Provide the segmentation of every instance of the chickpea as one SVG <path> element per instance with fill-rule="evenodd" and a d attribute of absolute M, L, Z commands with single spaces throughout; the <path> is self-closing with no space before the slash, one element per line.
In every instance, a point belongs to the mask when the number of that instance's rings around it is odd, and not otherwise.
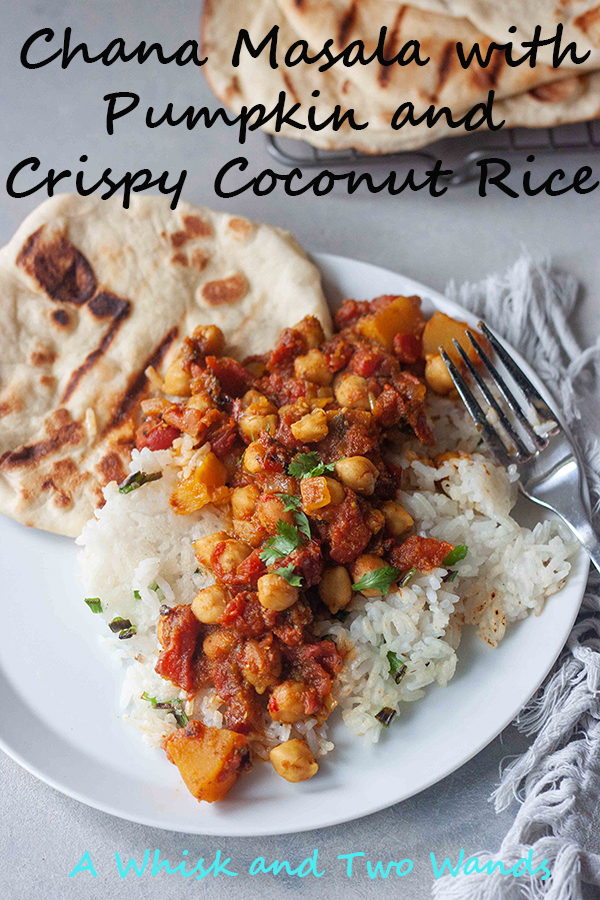
<path fill-rule="evenodd" d="M 270 760 L 277 774 L 292 783 L 298 783 L 312 778 L 318 770 L 318 765 L 305 741 L 294 739 L 285 742 L 273 748 L 270 753 Z"/>
<path fill-rule="evenodd" d="M 368 388 L 366 379 L 360 376 L 351 373 L 340 378 L 334 388 L 336 400 L 340 406 L 349 408 L 370 410 L 370 405 Z"/>
<path fill-rule="evenodd" d="M 264 608 L 277 611 L 282 611 L 290 607 L 297 601 L 299 593 L 298 588 L 293 586 L 283 577 L 275 573 L 270 573 L 260 577 L 257 584 L 258 590 L 258 598 L 260 603 Z"/>
<path fill-rule="evenodd" d="M 330 502 L 330 506 L 338 506 L 343 502 L 345 495 L 344 489 L 338 481 L 332 477 L 326 476 L 325 480 L 331 497 Z"/>
<path fill-rule="evenodd" d="M 381 510 L 385 518 L 385 524 L 390 534 L 395 537 L 399 537 L 412 527 L 414 522 L 409 513 L 398 502 L 392 501 L 387 501 L 382 505 Z"/>
<path fill-rule="evenodd" d="M 385 524 L 385 518 L 383 513 L 377 509 L 371 509 L 365 518 L 365 522 L 368 528 L 375 534 L 379 533 Z"/>
<path fill-rule="evenodd" d="M 308 687 L 302 682 L 291 680 L 287 680 L 276 686 L 272 692 L 268 706 L 270 717 L 275 721 L 291 724 L 302 719 L 305 715 L 305 694 Z"/>
<path fill-rule="evenodd" d="M 277 530 L 279 520 L 291 525 L 295 525 L 292 511 L 286 511 L 283 501 L 274 494 L 267 493 L 260 496 L 257 503 L 256 511 L 258 520 L 263 527 L 267 531 L 274 534 Z"/>
<path fill-rule="evenodd" d="M 264 466 L 264 449 L 259 441 L 254 441 L 247 446 L 243 458 L 243 462 L 242 464 L 245 471 L 251 474 L 256 474 L 262 471 Z"/>
<path fill-rule="evenodd" d="M 246 486 L 237 488 L 232 491 L 230 499 L 231 503 L 232 514 L 235 519 L 249 519 L 254 513 L 256 507 L 256 503 L 260 493 L 259 489 L 256 485 L 250 484 Z"/>
<path fill-rule="evenodd" d="M 356 559 L 352 565 L 352 569 L 353 583 L 357 583 L 367 574 L 387 566 L 387 563 L 379 557 L 369 554 L 363 554 Z M 382 592 L 376 589 L 364 589 L 360 592 L 366 597 L 376 597 L 381 596 Z"/>
<path fill-rule="evenodd" d="M 259 522 L 254 518 L 249 520 L 237 519 L 233 519 L 233 530 L 236 537 L 254 548 L 258 548 L 264 541 L 267 536 L 267 533 Z"/>
<path fill-rule="evenodd" d="M 454 388 L 454 384 L 442 357 L 440 354 L 431 355 L 429 353 L 426 358 L 425 379 L 429 387 L 439 394 L 449 394 Z"/>
<path fill-rule="evenodd" d="M 318 586 L 318 591 L 322 601 L 334 615 L 341 609 L 348 605 L 351 599 L 352 593 L 352 583 L 349 574 L 345 567 L 340 565 L 335 567 L 325 569 L 323 573 L 322 579 Z"/>
<path fill-rule="evenodd" d="M 265 396 L 255 389 L 251 389 L 246 392 L 242 398 L 242 410 L 252 409 L 253 412 L 258 413 L 268 414 L 277 412 L 277 408 Z"/>
<path fill-rule="evenodd" d="M 190 396 L 190 376 L 182 367 L 182 357 L 180 356 L 171 363 L 166 372 L 164 377 L 163 388 L 164 393 L 175 396 Z"/>
<path fill-rule="evenodd" d="M 273 436 L 277 428 L 277 414 L 272 414 L 266 415 L 256 414 L 248 412 L 241 415 L 238 422 L 239 429 L 243 436 L 251 441 L 255 441 L 260 436 L 261 432 L 265 431 Z"/>
<path fill-rule="evenodd" d="M 241 667 L 244 677 L 254 688 L 258 694 L 263 694 L 267 689 L 276 685 L 281 673 L 281 654 L 277 646 L 272 640 L 272 635 L 262 642 L 252 639 L 245 642 L 241 659 Z"/>
<path fill-rule="evenodd" d="M 223 551 L 219 554 L 218 561 L 220 568 L 227 574 L 233 574 L 241 563 L 249 556 L 252 551 L 252 546 L 239 540 L 231 539 L 226 539 Z"/>
<path fill-rule="evenodd" d="M 230 632 L 224 629 L 218 629 L 207 636 L 203 643 L 203 651 L 206 657 L 211 661 L 227 656 L 231 651 L 235 644 L 235 636 Z"/>
<path fill-rule="evenodd" d="M 369 460 L 365 457 L 361 456 L 352 456 L 339 460 L 335 465 L 335 473 L 338 477 L 345 485 L 358 493 L 369 495 L 373 494 L 377 478 L 379 474 L 377 467 Z"/>
<path fill-rule="evenodd" d="M 210 534 L 203 538 L 197 540 L 193 542 L 196 558 L 201 565 L 206 568 L 210 568 L 210 562 L 213 551 L 218 543 L 223 541 L 227 541 L 229 536 L 225 532 L 221 531 Z"/>
<path fill-rule="evenodd" d="M 328 427 L 326 413 L 320 408 L 315 408 L 312 412 L 304 416 L 296 422 L 291 425 L 291 432 L 296 439 L 306 443 L 315 443 L 324 439 L 328 433 Z"/>
<path fill-rule="evenodd" d="M 310 350 L 307 354 L 296 358 L 294 362 L 294 373 L 297 378 L 304 379 L 318 385 L 326 387 L 331 384 L 333 378 L 333 374 L 328 367 L 325 355 L 319 350 L 315 348 Z"/>
<path fill-rule="evenodd" d="M 228 601 L 228 596 L 226 590 L 217 583 L 199 591 L 192 602 L 191 607 L 193 613 L 199 621 L 205 624 L 217 624 L 224 612 Z"/>
<path fill-rule="evenodd" d="M 202 392 L 193 395 L 186 403 L 186 408 L 190 408 L 195 409 L 201 412 L 205 412 L 214 407 L 214 404 L 207 392 Z"/>
<path fill-rule="evenodd" d="M 206 326 L 200 325 L 194 331 L 191 339 L 201 344 L 202 352 L 208 355 L 222 355 L 225 345 L 225 341 L 224 334 L 218 326 L 212 325 Z"/>
<path fill-rule="evenodd" d="M 293 330 L 299 332 L 304 338 L 309 349 L 317 348 L 324 340 L 325 336 L 322 327 L 318 319 L 310 315 L 304 317 L 301 321 L 294 326 Z"/>

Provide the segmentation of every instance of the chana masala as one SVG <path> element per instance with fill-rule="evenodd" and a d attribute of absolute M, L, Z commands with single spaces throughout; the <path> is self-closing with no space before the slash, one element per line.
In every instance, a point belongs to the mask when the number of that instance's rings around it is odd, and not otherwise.
<path fill-rule="evenodd" d="M 194 542 L 197 565 L 215 578 L 187 604 L 161 607 L 158 635 L 161 650 L 155 671 L 193 698 L 200 689 L 213 686 L 224 707 L 224 728 L 209 727 L 182 714 L 176 719 L 180 727 L 163 742 L 167 754 L 197 800 L 219 801 L 252 763 L 252 741 L 260 738 L 266 711 L 272 721 L 293 725 L 310 717 L 323 724 L 336 705 L 332 691 L 344 660 L 334 641 L 315 636 L 315 621 L 343 614 L 355 591 L 373 598 L 401 588 L 414 571 L 428 571 L 461 556 L 462 548 L 415 533 L 413 519 L 396 500 L 402 471 L 386 460 L 386 448 L 413 434 L 426 446 L 435 442 L 424 411 L 427 390 L 448 394 L 453 387 L 439 351 L 442 346 L 460 366 L 453 338 L 471 355 L 464 324 L 437 312 L 426 322 L 419 297 L 381 296 L 370 302 L 346 301 L 335 315 L 335 332 L 327 338 L 317 318 L 309 317 L 283 331 L 272 352 L 240 362 L 225 355 L 225 337 L 217 326 L 196 328 L 164 376 L 161 397 L 144 400 L 136 447 L 163 451 L 185 435 L 199 451 L 195 465 L 183 469 L 169 500 L 174 513 L 186 516 L 212 503 L 231 510 L 231 527 Z M 273 747 L 269 757 L 276 772 L 291 783 L 313 778 L 319 767 L 306 741 L 295 738 Z"/>

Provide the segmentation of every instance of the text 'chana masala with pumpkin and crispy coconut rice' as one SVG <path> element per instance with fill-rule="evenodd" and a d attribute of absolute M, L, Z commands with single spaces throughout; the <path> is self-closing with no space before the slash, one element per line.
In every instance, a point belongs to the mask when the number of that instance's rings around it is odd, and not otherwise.
<path fill-rule="evenodd" d="M 286 231 L 184 204 L 175 212 L 157 198 L 137 198 L 128 210 L 106 201 L 64 197 L 47 202 L 28 219 L 0 255 L 0 281 L 16 302 L 3 304 L 3 332 L 16 338 L 0 365 L 0 401 L 10 405 L 0 419 L 0 509 L 22 522 L 77 537 L 86 604 L 108 625 L 102 641 L 124 660 L 123 715 L 154 748 L 162 748 L 198 801 L 219 801 L 259 760 L 270 760 L 274 773 L 293 783 L 317 776 L 320 758 L 335 749 L 327 731 L 330 716 L 340 716 L 349 730 L 369 744 L 400 725 L 404 704 L 424 697 L 428 684 L 446 685 L 455 672 L 462 627 L 473 626 L 492 648 L 501 640 L 508 624 L 542 608 L 568 577 L 574 546 L 560 524 L 546 519 L 529 531 L 510 516 L 517 494 L 517 473 L 494 465 L 454 390 L 439 351 L 441 347 L 462 367 L 454 338 L 477 365 L 464 324 L 438 311 L 425 318 L 419 297 L 390 296 L 344 301 L 331 321 L 317 269 Z"/>

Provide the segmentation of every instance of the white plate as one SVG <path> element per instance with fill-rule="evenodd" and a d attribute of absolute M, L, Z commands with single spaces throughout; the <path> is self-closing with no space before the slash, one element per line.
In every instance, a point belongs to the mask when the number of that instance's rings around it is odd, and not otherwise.
<path fill-rule="evenodd" d="M 177 770 L 160 751 L 147 749 L 134 729 L 123 724 L 118 715 L 118 699 L 122 675 L 120 666 L 99 647 L 97 639 L 106 626 L 87 609 L 76 576 L 76 551 L 72 541 L 29 529 L 0 516 L 0 568 L 3 578 L 2 628 L 0 635 L 0 746 L 22 766 L 55 788 L 89 805 L 125 819 L 181 832 L 220 835 L 257 835 L 293 832 L 323 827 L 360 817 L 399 802 L 442 779 L 481 750 L 511 721 L 541 683 L 564 644 L 581 603 L 588 569 L 587 557 L 580 551 L 566 587 L 549 601 L 542 615 L 514 625 L 495 652 L 470 635 L 461 644 L 457 674 L 447 688 L 430 687 L 425 698 L 404 710 L 400 719 L 375 748 L 367 749 L 337 721 L 332 730 L 336 750 L 326 758 L 316 779 L 294 786 L 274 776 L 269 765 L 257 766 L 220 805 L 198 804 L 182 784 Z M 418 294 L 450 314 L 474 321 L 466 312 L 424 286 L 382 268 L 339 257 L 321 255 L 316 258 L 323 273 L 327 295 L 334 304 L 344 297 L 371 298 L 383 293 Z M 523 362 L 524 368 L 539 387 L 539 381 Z M 535 508 L 533 522 L 545 514 Z M 531 511 L 524 510 L 525 521 L 531 521 Z"/>

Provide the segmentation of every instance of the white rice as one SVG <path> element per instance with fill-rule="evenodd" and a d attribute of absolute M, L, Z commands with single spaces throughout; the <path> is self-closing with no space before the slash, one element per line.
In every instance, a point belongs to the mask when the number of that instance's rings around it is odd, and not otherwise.
<path fill-rule="evenodd" d="M 404 588 L 383 598 L 367 599 L 355 594 L 343 623 L 335 619 L 318 623 L 318 633 L 333 635 L 340 648 L 348 653 L 335 692 L 347 727 L 370 743 L 378 740 L 382 727 L 374 716 L 385 706 L 400 712 L 403 703 L 422 698 L 429 684 L 446 685 L 454 674 L 462 626 L 474 625 L 485 642 L 496 647 L 509 623 L 542 610 L 545 600 L 562 586 L 571 568 L 568 559 L 576 547 L 562 525 L 549 521 L 540 522 L 533 530 L 520 526 L 510 514 L 517 495 L 516 472 L 497 467 L 479 450 L 479 436 L 466 412 L 453 401 L 435 397 L 430 408 L 437 444 L 434 452 L 462 450 L 463 454 L 433 462 L 416 440 L 405 440 L 393 461 L 404 470 L 398 500 L 414 518 L 417 533 L 468 546 L 468 555 L 456 567 L 459 575 L 451 582 L 444 582 L 447 571 L 442 568 L 416 576 Z M 161 604 L 190 603 L 198 590 L 213 581 L 198 570 L 191 541 L 229 526 L 225 515 L 212 506 L 192 515 L 176 515 L 168 503 L 181 462 L 189 461 L 191 451 L 184 441 L 178 447 L 178 466 L 170 451 L 134 451 L 130 471 L 163 472 L 163 478 L 123 496 L 114 483 L 105 488 L 106 504 L 85 527 L 80 538 L 82 577 L 87 597 L 100 597 L 107 622 L 117 616 L 131 619 L 138 633 L 128 641 L 109 636 L 103 641 L 127 661 L 122 697 L 124 717 L 141 729 L 145 740 L 154 747 L 176 728 L 173 716 L 140 698 L 144 692 L 163 701 L 186 696 L 154 672 L 157 656 L 156 628 Z M 266 747 L 292 736 L 304 736 L 318 756 L 334 747 L 313 719 L 293 727 L 271 722 L 265 713 Z M 201 693 L 187 709 L 208 725 L 222 725 L 222 704 L 212 689 Z M 389 652 L 398 655 L 407 668 L 398 685 L 390 675 Z"/>

